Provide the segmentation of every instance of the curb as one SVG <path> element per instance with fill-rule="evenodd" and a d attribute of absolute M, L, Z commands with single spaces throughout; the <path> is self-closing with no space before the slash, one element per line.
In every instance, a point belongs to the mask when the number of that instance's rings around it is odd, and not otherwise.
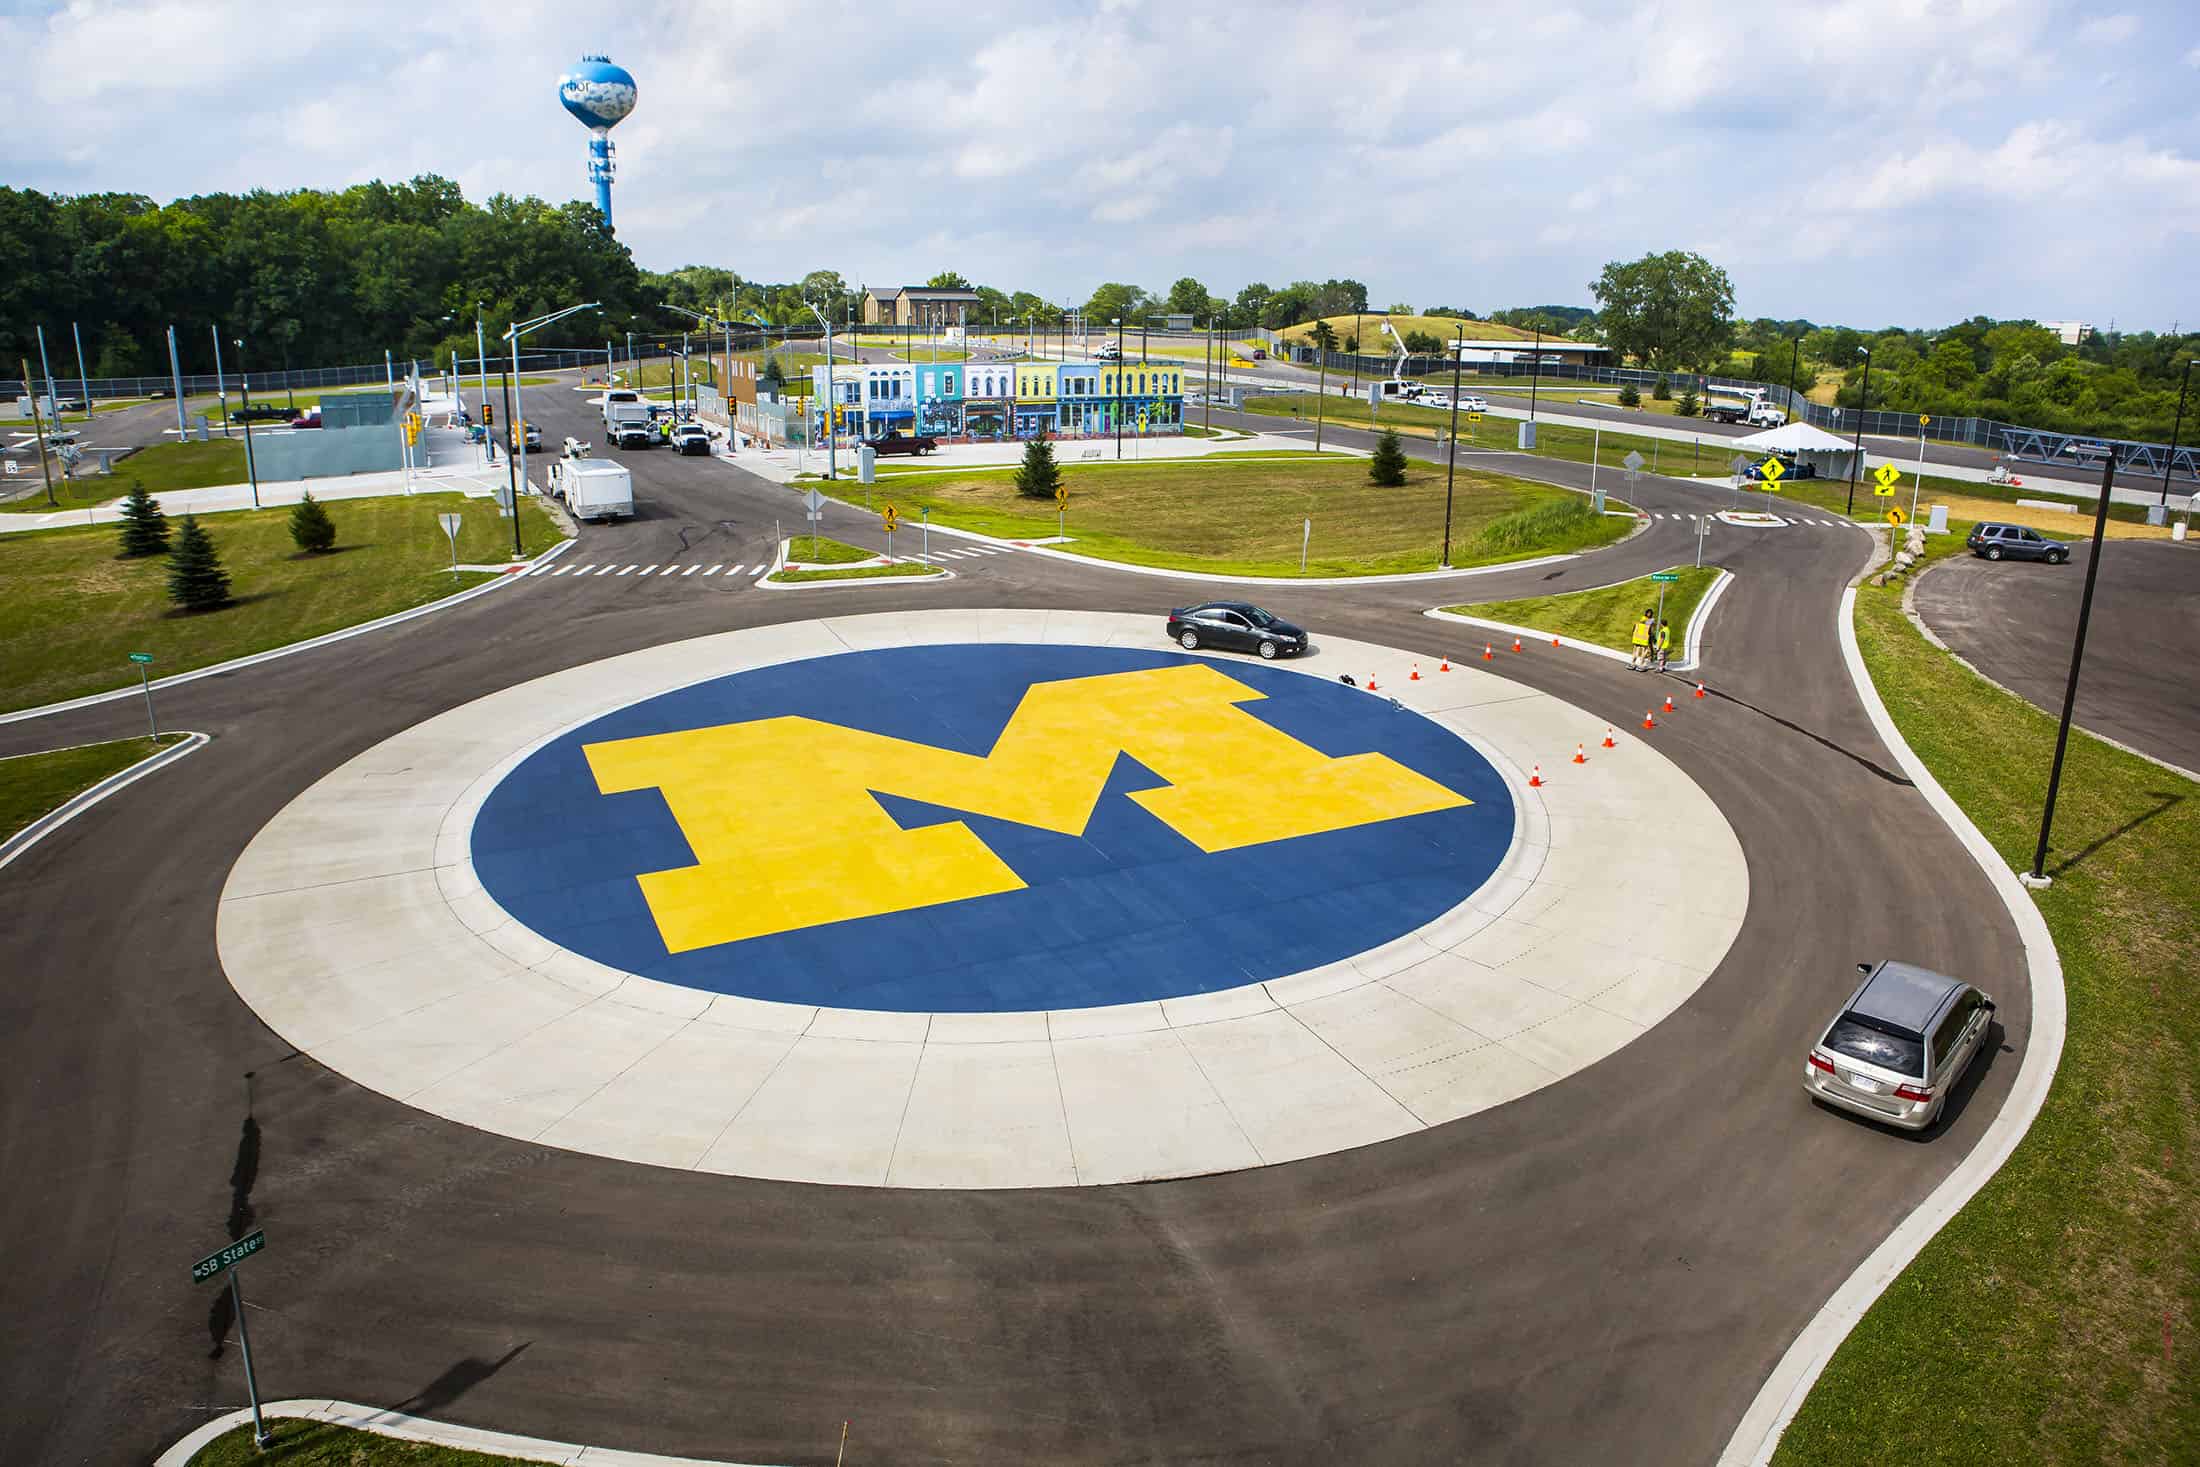
<path fill-rule="evenodd" d="M 2032 990 L 2033 1028 L 2024 1059 L 2007 1101 L 1974 1148 L 1835 1291 L 1789 1346 L 1757 1393 L 1718 1460 L 1721 1467 L 1764 1467 L 1824 1367 L 1870 1306 L 1949 1221 L 1995 1175 L 2027 1132 L 2043 1105 L 2056 1071 L 2066 1034 L 2067 1006 L 2060 961 L 2043 917 L 2010 868 L 1907 745 L 1865 669 L 1853 627 L 1855 588 L 1845 589 L 1838 612 L 1840 648 L 1852 682 L 1882 742 L 1937 815 L 1958 838 L 1986 874 L 2013 921 L 2026 954 Z"/>
<path fill-rule="evenodd" d="M 342 628 L 313 638 L 155 680 L 149 686 L 156 691 L 229 672 L 237 671 L 396 625 L 449 608 L 524 578 L 524 573 L 555 559 L 578 541 L 564 539 L 531 561 L 515 562 L 492 580 L 442 598 L 351 627 Z M 124 687 L 61 702 L 0 714 L 0 724 L 12 723 L 90 707 L 128 697 L 141 696 L 143 688 Z"/>
<path fill-rule="evenodd" d="M 1684 646 L 1684 660 L 1669 664 L 1668 671 L 1685 672 L 1699 670 L 1704 632 L 1715 605 L 1734 578 L 1732 572 L 1723 569 L 1692 613 Z M 1429 618 L 1494 630 L 1520 639 L 1541 642 L 1553 634 L 1537 630 L 1432 608 L 1422 614 Z M 1624 663 L 1631 662 L 1629 655 L 1613 649 L 1561 635 L 1555 638 L 1561 646 Z M 1603 587 L 1591 587 L 1584 590 L 1607 589 Z"/>
<path fill-rule="evenodd" d="M 346 1427 L 408 1441 L 574 1467 L 738 1467 L 743 1464 L 590 1447 L 456 1425 L 351 1403 L 325 1400 L 295 1399 L 264 1404 L 264 1418 L 305 1420 Z M 154 1467 L 187 1467 L 194 1456 L 216 1438 L 253 1420 L 247 1407 L 214 1418 L 177 1441 L 154 1459 Z"/>
<path fill-rule="evenodd" d="M 4 868 L 47 836 L 90 808 L 130 784 L 195 751 L 209 742 L 209 736 L 201 732 L 189 732 L 182 742 L 160 750 L 104 779 L 0 842 L 0 868 Z"/>

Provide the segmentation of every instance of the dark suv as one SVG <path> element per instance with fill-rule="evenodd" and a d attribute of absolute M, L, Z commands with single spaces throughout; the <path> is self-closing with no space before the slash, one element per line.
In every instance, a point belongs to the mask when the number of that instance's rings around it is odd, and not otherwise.
<path fill-rule="evenodd" d="M 2002 523 L 1982 522 L 1975 526 L 1965 542 L 1972 552 L 1989 560 L 2016 559 L 2042 560 L 2050 564 L 2061 564 L 2068 561 L 2071 553 L 2067 545 L 2044 537 L 2029 527 Z"/>

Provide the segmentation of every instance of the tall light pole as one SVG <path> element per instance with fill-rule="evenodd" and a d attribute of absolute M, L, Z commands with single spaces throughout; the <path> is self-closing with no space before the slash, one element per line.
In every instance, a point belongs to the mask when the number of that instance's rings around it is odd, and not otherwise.
<path fill-rule="evenodd" d="M 523 402 L 521 393 L 519 343 L 525 335 L 585 310 L 596 309 L 601 303 L 590 302 L 572 306 L 524 322 L 512 323 L 503 339 L 510 343 L 512 391 L 513 397 L 507 408 L 507 427 L 513 438 L 513 450 L 508 456 L 508 481 L 511 487 L 511 515 L 513 523 L 513 555 L 516 560 L 524 553 L 520 522 L 520 486 L 527 481 Z"/>
<path fill-rule="evenodd" d="M 1112 415 L 1114 422 L 1115 447 L 1118 460 L 1122 457 L 1122 390 L 1125 364 L 1124 353 L 1124 332 L 1121 318 L 1111 318 L 1110 324 L 1118 329 L 1118 351 L 1116 360 L 1113 364 L 1115 392 Z"/>
<path fill-rule="evenodd" d="M 834 381 L 833 332 L 828 317 L 813 304 L 804 302 L 819 321 L 825 337 L 827 378 L 827 400 L 824 422 L 827 438 L 829 480 L 837 479 L 837 434 L 834 420 L 838 410 Z"/>
<path fill-rule="evenodd" d="M 2172 469 L 2179 444 L 2183 416 L 2192 368 L 2200 364 L 2200 360 L 2188 360 L 2181 382 L 2177 412 L 2168 454 L 2165 460 L 2160 502 L 2166 512 L 2166 506 Z M 87 393 L 87 408 L 89 405 L 89 398 Z"/>
<path fill-rule="evenodd" d="M 80 330 L 77 323 L 72 320 L 72 333 L 79 362 L 80 380 L 85 407 L 85 416 L 88 424 L 91 418 L 92 403 L 81 338 Z"/>
<path fill-rule="evenodd" d="M 1449 432 L 1446 503 L 1442 555 L 1439 568 L 1450 569 L 1449 552 L 1453 520 L 1453 490 L 1456 461 L 1456 444 L 1460 389 L 1460 365 L 1463 354 L 1464 328 L 1463 323 L 1455 329 L 1453 392 L 1451 396 L 1451 418 Z"/>
<path fill-rule="evenodd" d="M 1793 347 L 1791 355 L 1791 377 L 1790 381 L 1791 397 L 1790 409 L 1791 415 L 1795 410 L 1793 404 L 1800 399 L 1799 384 L 1799 353 L 1801 332 L 1797 331 L 1793 339 Z"/>
<path fill-rule="evenodd" d="M 229 417 L 226 402 L 226 388 L 221 356 L 218 324 L 210 327 L 214 348 L 216 370 L 218 403 L 224 437 L 229 436 Z"/>
<path fill-rule="evenodd" d="M 1857 351 L 1864 357 L 1865 367 L 1857 414 L 1851 467 L 1848 484 L 1846 516 L 1853 514 L 1853 505 L 1857 476 L 1861 461 L 1861 437 L 1865 411 L 1868 405 L 1868 391 L 1871 357 L 1869 349 L 1860 346 Z"/>
<path fill-rule="evenodd" d="M 2101 559 L 2115 470 L 2115 451 L 2111 446 L 2105 454 L 2091 550 L 2085 578 L 2066 688 L 2035 855 L 2030 871 L 2019 877 L 2027 887 L 2040 888 L 2051 884 L 2043 870 L 2072 721 L 2092 602 Z"/>
<path fill-rule="evenodd" d="M 256 467 L 252 442 L 249 390 L 249 373 L 243 368 L 244 343 L 242 338 L 234 338 L 233 342 L 240 363 L 242 398 L 240 412 L 244 418 L 244 439 L 248 470 L 254 508 L 258 510 L 261 506 L 256 476 Z"/>

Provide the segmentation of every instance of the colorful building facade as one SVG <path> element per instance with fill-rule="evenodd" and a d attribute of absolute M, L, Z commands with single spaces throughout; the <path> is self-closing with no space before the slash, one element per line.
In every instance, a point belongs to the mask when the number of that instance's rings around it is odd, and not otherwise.
<path fill-rule="evenodd" d="M 1080 437 L 1124 433 L 1180 432 L 1183 424 L 1183 368 L 1163 363 L 1028 360 L 949 363 L 837 363 L 831 368 L 813 366 L 813 417 L 819 421 L 830 403 L 836 430 L 845 441 L 873 440 L 895 432 L 914 432 L 938 438 L 983 441 L 1041 436 Z"/>

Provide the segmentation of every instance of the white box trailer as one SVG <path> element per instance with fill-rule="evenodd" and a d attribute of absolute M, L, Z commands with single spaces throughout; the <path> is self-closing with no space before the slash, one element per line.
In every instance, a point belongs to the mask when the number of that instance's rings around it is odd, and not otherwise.
<path fill-rule="evenodd" d="M 635 513 L 631 472 L 617 461 L 568 456 L 552 462 L 549 474 L 552 495 L 562 500 L 576 520 L 587 521 L 630 517 Z"/>

